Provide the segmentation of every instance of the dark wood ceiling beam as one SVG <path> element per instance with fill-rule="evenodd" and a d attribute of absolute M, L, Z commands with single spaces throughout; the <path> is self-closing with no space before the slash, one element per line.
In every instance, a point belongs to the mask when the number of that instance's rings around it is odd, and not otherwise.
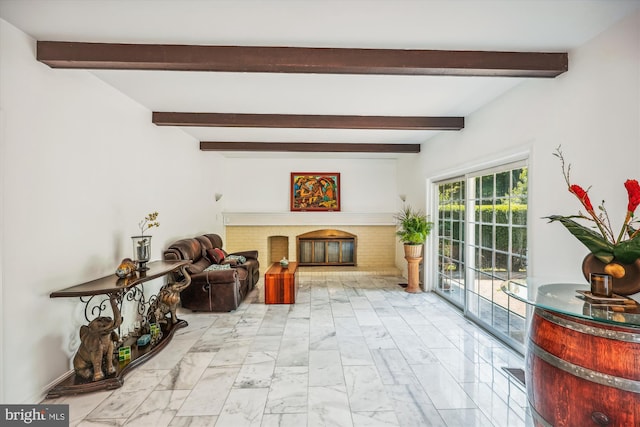
<path fill-rule="evenodd" d="M 211 127 L 246 127 L 269 128 L 304 128 L 327 129 L 374 129 L 397 130 L 461 130 L 464 126 L 464 117 L 425 117 L 403 116 L 363 116 L 341 115 L 297 115 L 273 114 L 204 113 L 166 112 L 153 112 L 152 120 L 155 125 L 166 126 Z"/>
<path fill-rule="evenodd" d="M 500 76 L 515 77 L 554 77 L 568 70 L 568 53 L 542 52 L 459 51 L 433 50 L 279 47 L 176 45 L 95 43 L 78 42 L 37 41 L 37 60 L 55 68 L 105 69 L 204 71 L 236 72 L 296 73 L 351 74 L 420 75 Z"/>
<path fill-rule="evenodd" d="M 358 153 L 403 153 L 412 154 L 420 152 L 420 144 L 399 144 L 351 143 L 294 143 L 272 142 L 234 142 L 200 141 L 200 150 L 205 151 L 239 151 L 243 152 L 247 151 L 258 152 L 317 152 Z"/>

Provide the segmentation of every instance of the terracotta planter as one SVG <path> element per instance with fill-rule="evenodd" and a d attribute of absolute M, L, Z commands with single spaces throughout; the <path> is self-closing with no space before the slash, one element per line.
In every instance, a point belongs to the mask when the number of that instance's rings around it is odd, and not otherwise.
<path fill-rule="evenodd" d="M 421 258 L 422 256 L 423 245 L 421 244 L 416 245 L 408 244 L 404 244 L 404 248 L 405 258 Z"/>

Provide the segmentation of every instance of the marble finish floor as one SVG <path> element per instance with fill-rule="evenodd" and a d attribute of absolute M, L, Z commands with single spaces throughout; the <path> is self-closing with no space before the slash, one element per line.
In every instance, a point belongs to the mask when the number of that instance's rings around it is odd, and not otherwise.
<path fill-rule="evenodd" d="M 299 272 L 300 288 L 295 305 L 265 305 L 262 281 L 237 310 L 230 313 L 194 313 L 185 310 L 178 315 L 190 325 L 178 331 L 171 343 L 158 355 L 130 372 L 119 389 L 47 400 L 42 403 L 64 403 L 70 405 L 70 426 L 214 426 L 219 427 L 270 426 L 450 426 L 531 426 L 524 388 L 503 371 L 502 367 L 523 368 L 523 358 L 465 319 L 460 312 L 433 293 L 408 294 L 397 284 L 404 279 L 385 272 L 364 274 L 346 271 L 341 274 L 307 269 Z"/>

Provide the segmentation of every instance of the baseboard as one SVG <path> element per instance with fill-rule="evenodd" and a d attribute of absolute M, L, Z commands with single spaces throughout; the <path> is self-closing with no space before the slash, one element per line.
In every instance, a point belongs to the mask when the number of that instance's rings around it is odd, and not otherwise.
<path fill-rule="evenodd" d="M 66 372 L 46 385 L 44 387 L 32 402 L 25 402 L 28 403 L 32 403 L 36 402 L 39 403 L 43 401 L 46 397 L 48 393 L 54 386 L 63 381 L 67 379 L 74 374 L 74 370 L 70 368 L 70 370 Z"/>

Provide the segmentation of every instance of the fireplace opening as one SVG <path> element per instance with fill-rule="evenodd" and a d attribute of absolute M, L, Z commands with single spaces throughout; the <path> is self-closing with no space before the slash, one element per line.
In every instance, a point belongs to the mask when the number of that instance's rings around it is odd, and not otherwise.
<path fill-rule="evenodd" d="M 296 241 L 297 259 L 300 266 L 357 266 L 357 236 L 344 231 L 329 229 L 317 230 L 296 236 Z"/>

